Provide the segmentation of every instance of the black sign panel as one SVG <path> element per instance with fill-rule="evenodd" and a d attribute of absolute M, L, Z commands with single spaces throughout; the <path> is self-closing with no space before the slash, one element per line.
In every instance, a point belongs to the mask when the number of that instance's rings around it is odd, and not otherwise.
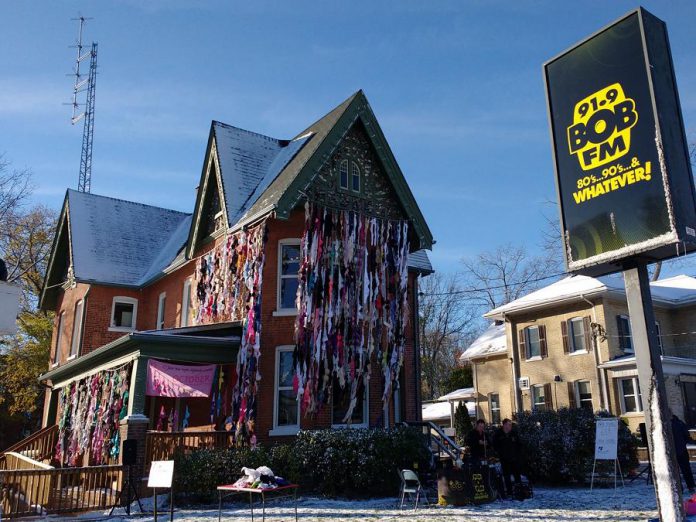
<path fill-rule="evenodd" d="M 597 274 L 619 270 L 630 259 L 658 260 L 677 255 L 676 245 L 683 244 L 682 251 L 693 248 L 696 237 L 696 208 L 686 146 L 664 23 L 640 8 L 544 65 L 566 263 L 569 270 Z M 667 78 L 656 79 L 655 63 Z"/>

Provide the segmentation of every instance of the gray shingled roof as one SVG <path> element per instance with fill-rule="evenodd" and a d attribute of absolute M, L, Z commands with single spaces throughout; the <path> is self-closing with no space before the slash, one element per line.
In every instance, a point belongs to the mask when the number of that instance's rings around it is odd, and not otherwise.
<path fill-rule="evenodd" d="M 191 216 L 181 212 L 77 191 L 69 189 L 67 194 L 71 243 L 75 276 L 79 280 L 131 286 L 141 286 L 158 275 L 172 261 L 187 240 Z"/>
<path fill-rule="evenodd" d="M 408 267 L 416 270 L 424 274 L 430 274 L 434 272 L 434 271 L 428 256 L 426 250 L 423 249 L 410 253 L 408 259 Z"/>

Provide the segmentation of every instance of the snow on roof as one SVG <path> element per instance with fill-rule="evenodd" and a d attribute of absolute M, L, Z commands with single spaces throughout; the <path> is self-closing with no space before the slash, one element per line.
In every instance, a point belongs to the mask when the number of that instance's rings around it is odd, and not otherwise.
<path fill-rule="evenodd" d="M 230 225 L 236 224 L 244 214 L 263 193 L 277 176 L 311 137 L 310 133 L 291 141 L 273 138 L 218 122 L 213 122 L 213 127 L 228 218 Z"/>
<path fill-rule="evenodd" d="M 494 309 L 485 314 L 485 317 L 498 319 L 509 313 L 527 309 L 548 306 L 571 299 L 591 296 L 604 293 L 613 293 L 619 295 L 625 295 L 624 280 L 620 275 L 613 275 L 596 278 L 579 275 L 567 277 L 500 307 Z M 678 306 L 696 301 L 696 278 L 684 275 L 680 275 L 650 283 L 653 302 L 674 306 Z"/>
<path fill-rule="evenodd" d="M 190 214 L 68 189 L 68 202 L 71 244 L 75 277 L 80 280 L 123 285 L 140 286 L 145 276 L 153 276 L 170 262 L 186 240 L 179 232 L 184 228 L 189 232 L 184 222 L 190 222 Z M 180 238 L 182 244 L 175 245 Z"/>
<path fill-rule="evenodd" d="M 440 401 L 449 401 L 453 400 L 462 399 L 473 398 L 475 395 L 475 389 L 472 387 L 465 388 L 461 388 L 442 396 L 437 399 Z"/>
<path fill-rule="evenodd" d="M 451 403 L 447 401 L 436 401 L 438 402 L 424 403 L 422 405 L 422 420 L 427 421 L 442 420 L 440 419 L 450 418 L 451 414 Z M 468 411 L 471 416 L 475 416 L 475 402 L 465 402 Z"/>
<path fill-rule="evenodd" d="M 491 324 L 460 356 L 460 361 L 467 361 L 473 359 L 507 352 L 505 324 Z"/>

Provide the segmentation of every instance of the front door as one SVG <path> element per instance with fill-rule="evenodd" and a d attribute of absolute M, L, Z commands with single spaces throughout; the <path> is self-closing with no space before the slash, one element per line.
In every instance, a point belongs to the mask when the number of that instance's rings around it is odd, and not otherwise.
<path fill-rule="evenodd" d="M 696 382 L 683 382 L 682 384 L 685 404 L 684 405 L 684 410 L 685 422 L 690 429 L 696 427 Z"/>

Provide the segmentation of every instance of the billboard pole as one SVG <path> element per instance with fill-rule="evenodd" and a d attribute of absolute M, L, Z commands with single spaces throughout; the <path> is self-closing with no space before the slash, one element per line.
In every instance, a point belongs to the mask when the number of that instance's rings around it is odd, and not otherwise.
<path fill-rule="evenodd" d="M 640 263 L 636 266 L 624 270 L 624 277 L 631 327 L 645 420 L 652 471 L 653 483 L 656 491 L 657 507 L 661 521 L 684 521 L 681 480 L 676 461 L 671 425 L 671 417 L 668 406 L 663 374 L 647 268 L 646 263 Z"/>

